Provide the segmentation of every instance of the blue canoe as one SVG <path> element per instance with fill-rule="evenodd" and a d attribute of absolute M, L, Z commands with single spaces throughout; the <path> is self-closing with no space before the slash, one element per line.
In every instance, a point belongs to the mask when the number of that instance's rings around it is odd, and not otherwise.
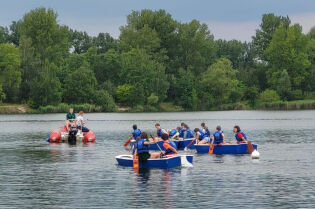
<path fill-rule="evenodd" d="M 145 162 L 139 162 L 139 167 L 142 168 L 171 168 L 181 166 L 190 166 L 191 168 L 193 161 L 193 155 L 177 155 L 165 158 L 153 159 L 149 159 Z M 124 166 L 133 167 L 133 160 L 132 155 L 119 155 L 115 157 L 119 165 Z"/>
<path fill-rule="evenodd" d="M 246 144 L 226 144 L 224 145 L 215 145 L 214 147 L 213 154 L 248 154 L 248 145 Z M 197 153 L 208 153 L 209 151 L 209 146 L 211 145 L 195 145 L 195 146 Z M 253 144 L 252 144 L 254 149 L 258 150 L 257 149 L 257 145 Z"/>
<path fill-rule="evenodd" d="M 191 139 L 177 140 L 173 140 L 173 143 L 174 141 L 177 147 L 177 149 L 183 149 L 191 143 L 194 139 L 195 138 L 189 138 Z M 150 144 L 149 146 L 149 150 L 159 150 L 158 146 L 155 144 Z M 162 148 L 163 142 L 164 141 L 160 141 L 158 142 L 157 142 L 160 147 L 161 148 Z M 192 149 L 194 148 L 194 143 L 193 143 L 187 148 Z"/>

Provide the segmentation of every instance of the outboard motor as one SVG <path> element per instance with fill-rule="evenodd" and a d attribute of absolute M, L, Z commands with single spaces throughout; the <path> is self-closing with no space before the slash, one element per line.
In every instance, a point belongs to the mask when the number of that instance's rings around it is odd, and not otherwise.
<path fill-rule="evenodd" d="M 73 127 L 70 127 L 68 138 L 68 143 L 71 145 L 75 145 L 76 143 L 76 136 L 78 131 L 77 127 L 71 126 Z"/>

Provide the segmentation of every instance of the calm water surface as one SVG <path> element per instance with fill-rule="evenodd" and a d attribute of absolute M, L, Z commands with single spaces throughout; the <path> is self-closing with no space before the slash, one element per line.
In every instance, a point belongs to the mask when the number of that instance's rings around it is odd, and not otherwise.
<path fill-rule="evenodd" d="M 87 126 L 96 133 L 96 144 L 87 146 L 52 145 L 44 141 L 48 133 L 60 126 L 64 123 L 65 114 L 19 115 L 0 115 L 0 208 L 203 208 L 315 208 L 315 111 L 226 111 L 222 112 L 148 113 L 131 114 L 127 113 L 85 114 L 89 121 Z M 228 141 L 234 140 L 232 129 L 234 125 L 239 124 L 250 140 L 259 145 L 260 160 L 253 160 L 247 155 L 231 156 L 199 155 L 192 151 L 180 153 L 194 154 L 194 168 L 176 168 L 167 170 L 157 169 L 148 169 L 135 173 L 132 169 L 118 166 L 115 159 L 115 155 L 128 153 L 122 146 L 131 132 L 131 126 L 136 123 L 143 130 L 153 134 L 155 122 L 160 122 L 163 128 L 174 128 L 182 122 L 186 122 L 192 128 L 199 127 L 201 122 L 205 122 L 213 132 L 216 125 L 221 124 Z"/>

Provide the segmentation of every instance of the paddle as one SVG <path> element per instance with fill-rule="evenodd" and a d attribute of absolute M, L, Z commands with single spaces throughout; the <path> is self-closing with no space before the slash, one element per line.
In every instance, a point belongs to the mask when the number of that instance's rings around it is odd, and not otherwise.
<path fill-rule="evenodd" d="M 133 156 L 133 167 L 134 169 L 138 169 L 139 167 L 139 158 L 136 152 Z"/>
<path fill-rule="evenodd" d="M 248 141 L 247 143 L 248 147 L 248 154 L 251 154 L 254 150 L 253 146 L 251 142 L 252 141 Z"/>
<path fill-rule="evenodd" d="M 184 151 L 187 151 L 189 146 L 196 140 L 196 138 L 190 142 L 184 149 Z"/>
<path fill-rule="evenodd" d="M 124 147 L 128 146 L 129 142 L 130 144 L 131 138 L 130 136 L 125 143 L 124 146 Z"/>
<path fill-rule="evenodd" d="M 163 156 L 164 154 L 162 150 L 158 144 L 158 142 L 156 142 L 156 144 L 160 151 Z M 150 133 L 151 138 L 154 140 L 154 139 Z"/>

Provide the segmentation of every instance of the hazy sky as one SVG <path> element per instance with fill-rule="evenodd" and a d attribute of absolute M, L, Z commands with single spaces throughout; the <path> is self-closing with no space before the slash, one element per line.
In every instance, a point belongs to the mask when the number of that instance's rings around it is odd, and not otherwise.
<path fill-rule="evenodd" d="M 164 9 L 171 14 L 173 18 L 181 22 L 187 22 L 196 19 L 203 23 L 207 24 L 214 35 L 216 39 L 236 39 L 244 41 L 250 41 L 261 21 L 262 14 L 267 13 L 274 13 L 277 15 L 289 16 L 293 23 L 300 23 L 303 27 L 303 32 L 308 32 L 311 27 L 315 26 L 315 0 L 192 0 L 190 1 L 182 0 L 87 0 L 0 0 L 0 26 L 9 26 L 13 20 L 17 20 L 22 18 L 24 14 L 37 7 L 42 7 L 53 8 L 58 14 L 58 20 L 60 24 L 64 24 L 74 29 L 87 31 L 91 35 L 95 35 L 101 32 L 107 32 L 115 37 L 119 37 L 119 27 L 126 24 L 126 17 L 132 10 L 151 9 L 155 10 L 160 9 Z"/>

